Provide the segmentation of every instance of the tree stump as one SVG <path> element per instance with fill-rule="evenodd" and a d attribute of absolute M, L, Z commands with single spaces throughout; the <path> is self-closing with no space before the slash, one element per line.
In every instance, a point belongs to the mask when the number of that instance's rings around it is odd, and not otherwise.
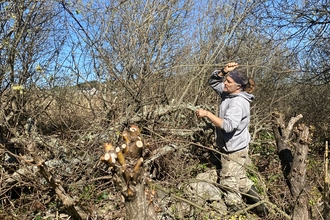
<path fill-rule="evenodd" d="M 294 124 L 304 116 L 299 115 L 290 119 L 287 126 L 285 126 L 284 115 L 279 113 L 273 113 L 273 129 L 276 141 L 278 153 L 281 162 L 283 174 L 290 191 L 292 199 L 293 209 L 291 214 L 293 219 L 308 220 L 308 198 L 305 191 L 306 177 L 307 158 L 309 147 L 308 147 L 311 141 L 311 136 L 309 132 L 309 128 L 305 125 L 301 124 L 294 128 Z"/>
<path fill-rule="evenodd" d="M 108 164 L 114 176 L 115 184 L 121 189 L 121 193 L 125 199 L 126 219 L 130 220 L 137 219 L 156 219 L 156 215 L 152 204 L 146 198 L 146 187 L 147 179 L 144 174 L 143 163 L 144 160 L 143 155 L 143 150 L 145 150 L 145 144 L 140 133 L 140 129 L 136 125 L 131 125 L 129 128 L 124 130 L 121 135 L 122 137 L 122 143 L 117 143 L 121 146 L 116 147 L 110 143 L 104 143 L 104 155 L 101 156 L 101 160 L 107 164 Z"/>

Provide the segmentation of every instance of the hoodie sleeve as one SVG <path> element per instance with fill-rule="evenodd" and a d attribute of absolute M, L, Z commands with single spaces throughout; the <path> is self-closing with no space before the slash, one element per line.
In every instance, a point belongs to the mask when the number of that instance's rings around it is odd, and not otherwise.
<path fill-rule="evenodd" d="M 209 84 L 213 89 L 215 91 L 220 95 L 221 95 L 224 89 L 224 85 L 223 81 L 224 77 L 223 76 L 219 76 L 219 73 L 222 71 L 220 70 L 215 70 L 212 74 L 209 80 Z"/>
<path fill-rule="evenodd" d="M 241 107 L 237 105 L 233 105 L 227 109 L 226 113 L 224 116 L 222 126 L 221 128 L 227 133 L 230 133 L 235 131 L 238 127 L 241 121 L 243 116 L 243 112 Z"/>

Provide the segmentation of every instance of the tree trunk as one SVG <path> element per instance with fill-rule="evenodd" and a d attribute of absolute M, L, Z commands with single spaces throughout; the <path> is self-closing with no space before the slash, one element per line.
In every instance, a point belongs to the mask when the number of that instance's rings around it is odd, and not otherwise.
<path fill-rule="evenodd" d="M 305 191 L 306 179 L 306 166 L 308 150 L 308 146 L 310 142 L 310 136 L 308 127 L 304 125 L 300 125 L 296 128 L 294 128 L 294 124 L 303 116 L 299 115 L 291 118 L 289 122 L 287 127 L 285 126 L 284 117 L 282 114 L 277 113 L 273 113 L 273 123 L 274 121 L 273 129 L 277 145 L 278 150 L 278 154 L 281 161 L 283 174 L 290 191 L 292 198 L 293 209 L 291 215 L 292 213 L 292 219 L 306 220 L 310 218 L 308 218 L 308 199 L 307 195 Z M 292 151 L 292 146 L 296 149 L 293 157 Z"/>
<path fill-rule="evenodd" d="M 132 200 L 125 200 L 126 218 L 128 220 L 136 220 L 134 219 L 148 220 L 157 219 L 157 218 L 152 201 L 148 201 L 146 198 L 146 193 L 145 187 L 143 183 L 139 184 L 137 184 L 135 188 L 137 191 L 136 193 L 136 197 Z"/>

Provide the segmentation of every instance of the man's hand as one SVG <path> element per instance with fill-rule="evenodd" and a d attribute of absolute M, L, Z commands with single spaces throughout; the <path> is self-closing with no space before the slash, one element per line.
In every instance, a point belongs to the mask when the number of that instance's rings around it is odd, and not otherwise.
<path fill-rule="evenodd" d="M 226 65 L 223 70 L 226 74 L 227 73 L 233 70 L 238 67 L 238 63 L 235 62 L 231 62 L 227 64 Z"/>
<path fill-rule="evenodd" d="M 223 119 L 219 117 L 208 111 L 201 108 L 202 109 L 197 109 L 195 113 L 198 118 L 200 118 L 207 117 L 216 127 L 220 127 L 221 128 L 223 121 Z"/>
<path fill-rule="evenodd" d="M 203 109 L 197 109 L 199 110 L 195 110 L 197 111 L 195 112 L 197 117 L 200 118 L 207 116 L 208 116 L 208 111 Z"/>

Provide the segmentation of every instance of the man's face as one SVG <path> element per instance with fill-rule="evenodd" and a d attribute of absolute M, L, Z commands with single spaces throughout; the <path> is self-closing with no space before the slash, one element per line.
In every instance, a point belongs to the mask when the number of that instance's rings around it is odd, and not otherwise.
<path fill-rule="evenodd" d="M 224 82 L 225 87 L 224 88 L 224 92 L 228 93 L 229 94 L 237 93 L 240 92 L 241 85 L 236 83 L 230 76 L 227 76 Z"/>

